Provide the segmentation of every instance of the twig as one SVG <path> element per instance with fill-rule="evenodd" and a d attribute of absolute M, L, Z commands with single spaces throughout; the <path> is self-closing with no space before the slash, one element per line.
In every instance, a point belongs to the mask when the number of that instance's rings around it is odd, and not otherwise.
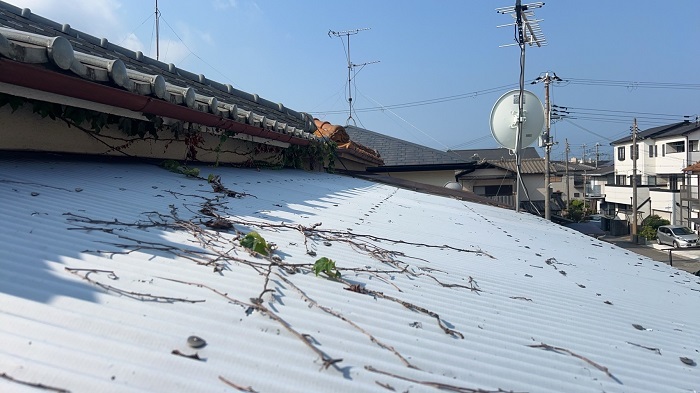
<path fill-rule="evenodd" d="M 501 389 L 495 390 L 487 390 L 476 388 L 463 387 L 463 386 L 450 385 L 438 382 L 419 380 L 395 374 L 377 369 L 371 366 L 365 366 L 365 370 L 372 372 L 388 376 L 405 381 L 435 388 L 441 390 L 462 393 L 507 393 L 505 392 L 516 393 L 511 390 L 507 391 Z"/>
<path fill-rule="evenodd" d="M 511 296 L 510 299 L 523 300 L 531 302 L 533 301 L 532 299 L 520 296 Z"/>
<path fill-rule="evenodd" d="M 283 281 L 289 285 L 301 295 L 305 302 L 309 303 L 311 306 L 316 307 L 327 313 L 336 317 L 351 325 L 353 327 L 368 337 L 370 341 L 382 348 L 391 352 L 400 359 L 403 364 L 410 368 L 419 369 L 413 365 L 394 348 L 391 346 L 382 342 L 358 325 L 343 315 L 325 306 L 319 304 L 293 283 L 285 277 L 277 273 L 275 274 Z"/>
<path fill-rule="evenodd" d="M 659 348 L 649 347 L 642 345 L 634 343 L 627 341 L 628 344 L 645 349 L 656 352 L 659 355 L 661 355 L 661 351 Z"/>
<path fill-rule="evenodd" d="M 235 299 L 220 291 L 203 284 L 178 280 L 164 277 L 158 277 L 158 278 L 187 285 L 189 285 L 207 289 L 225 298 L 235 304 L 244 307 L 248 310 L 256 310 L 266 315 L 271 319 L 277 322 L 285 328 L 285 329 L 298 338 L 307 346 L 320 357 L 323 363 L 322 368 L 327 369 L 332 366 L 339 370 L 336 364 L 342 361 L 344 359 L 335 359 L 331 358 L 326 354 L 311 343 L 307 337 L 297 331 L 287 322 L 275 313 L 270 310 L 262 304 L 251 304 Z"/>
<path fill-rule="evenodd" d="M 612 379 L 621 384 L 621 383 L 607 368 L 583 356 L 561 347 L 556 347 L 544 343 L 529 345 L 529 347 L 542 349 L 557 352 L 563 352 L 582 360 L 586 362 L 594 367 L 599 370 L 603 372 Z"/>
<path fill-rule="evenodd" d="M 70 393 L 70 391 L 66 389 L 54 387 L 46 385 L 39 383 L 34 383 L 20 380 L 13 377 L 3 372 L 4 373 L 0 373 L 0 378 L 2 378 L 15 383 L 40 389 L 51 391 L 59 393 Z"/>
<path fill-rule="evenodd" d="M 119 278 L 113 271 L 92 269 L 77 269 L 65 267 L 64 269 L 70 273 L 75 275 L 103 289 L 108 292 L 112 292 L 131 298 L 143 301 L 149 301 L 169 303 L 181 302 L 190 303 L 196 303 L 205 302 L 205 300 L 192 300 L 181 298 L 177 298 L 154 295 L 123 290 L 110 285 L 104 284 L 94 280 L 88 276 L 92 273 L 108 273 L 108 278 L 112 280 L 118 280 Z M 79 273 L 84 272 L 84 275 Z"/>
<path fill-rule="evenodd" d="M 202 361 L 206 361 L 206 359 L 204 358 L 200 358 L 198 354 L 199 353 L 196 353 L 189 355 L 183 353 L 176 349 L 171 351 L 171 354 L 176 355 L 195 360 Z"/>
<path fill-rule="evenodd" d="M 396 391 L 395 388 L 387 383 L 382 383 L 378 381 L 375 380 L 375 383 L 380 386 L 388 390 L 392 391 Z"/>
<path fill-rule="evenodd" d="M 227 379 L 222 376 L 217 377 L 223 382 L 228 385 L 242 392 L 253 393 L 258 393 L 257 391 L 250 386 L 246 387 L 236 384 L 233 382 Z"/>
<path fill-rule="evenodd" d="M 363 290 L 365 291 L 357 293 L 365 293 L 373 297 L 377 297 L 395 302 L 411 310 L 425 314 L 436 319 L 439 326 L 446 334 L 464 339 L 464 335 L 458 331 L 448 328 L 444 323 L 440 315 L 423 307 L 419 306 L 413 304 L 385 294 L 381 292 L 365 289 Z M 341 278 L 341 281 L 352 288 L 352 284 Z"/>

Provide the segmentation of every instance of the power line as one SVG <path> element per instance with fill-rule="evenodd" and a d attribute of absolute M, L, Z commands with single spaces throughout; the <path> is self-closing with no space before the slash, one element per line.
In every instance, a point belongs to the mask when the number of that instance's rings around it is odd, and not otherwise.
<path fill-rule="evenodd" d="M 389 109 L 399 109 L 440 103 L 471 98 L 475 98 L 481 95 L 505 91 L 517 86 L 517 84 L 511 84 L 507 85 L 501 86 L 481 90 L 449 96 L 423 100 L 390 105 L 370 107 L 357 109 L 358 108 L 353 109 L 354 112 L 362 112 L 381 111 Z M 327 110 L 325 111 L 317 111 L 314 113 L 323 114 L 341 114 L 347 112 L 344 110 Z"/>
<path fill-rule="evenodd" d="M 585 85 L 592 86 L 623 87 L 632 90 L 644 88 L 655 89 L 667 89 L 690 90 L 700 90 L 700 84 L 694 84 L 670 82 L 661 82 L 618 80 L 578 79 L 580 78 L 567 78 L 566 80 L 567 84 Z"/>

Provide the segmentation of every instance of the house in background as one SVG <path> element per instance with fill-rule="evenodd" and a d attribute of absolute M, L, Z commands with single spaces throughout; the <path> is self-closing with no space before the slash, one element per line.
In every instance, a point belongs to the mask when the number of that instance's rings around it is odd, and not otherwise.
<path fill-rule="evenodd" d="M 468 161 L 495 160 L 509 160 L 514 159 L 514 156 L 510 149 L 504 148 L 492 148 L 488 149 L 478 149 L 456 150 L 447 150 L 448 153 L 456 154 L 464 160 Z M 521 154 L 522 159 L 532 159 L 541 158 L 536 148 L 532 146 L 529 146 L 522 149 Z"/>
<path fill-rule="evenodd" d="M 605 163 L 596 169 L 586 172 L 585 195 L 587 202 L 594 212 L 601 213 L 608 215 L 615 215 L 613 214 L 609 214 L 607 203 L 605 201 L 606 184 L 614 184 L 614 165 L 611 163 Z"/>
<path fill-rule="evenodd" d="M 697 217 L 698 211 L 692 207 L 693 203 L 685 202 L 683 208 L 681 199 L 688 201 L 692 200 L 692 192 L 689 192 L 697 178 L 684 174 L 683 170 L 700 160 L 700 123 L 686 121 L 662 126 L 638 132 L 637 149 L 633 148 L 632 137 L 628 136 L 612 142 L 615 154 L 614 167 L 615 184 L 606 184 L 605 200 L 609 211 L 615 213 L 621 218 L 631 219 L 632 205 L 632 182 L 633 164 L 636 157 L 637 179 L 638 222 L 650 215 L 657 215 L 679 225 L 690 225 L 689 219 Z"/>
<path fill-rule="evenodd" d="M 515 198 L 517 174 L 516 169 L 516 160 L 492 159 L 494 160 L 482 160 L 473 168 L 458 173 L 457 178 L 464 188 L 482 196 L 488 197 L 498 201 L 511 208 L 515 208 Z M 521 166 L 521 173 L 525 191 L 521 198 L 521 208 L 525 209 L 539 215 L 544 215 L 545 190 L 544 185 L 545 164 L 543 158 L 522 159 Z M 552 193 L 552 201 L 551 208 L 552 214 L 561 215 L 561 210 L 566 207 L 560 203 L 560 199 L 556 193 Z M 550 164 L 551 183 L 558 183 L 560 179 L 554 166 Z M 524 202 L 529 198 L 529 202 Z"/>
<path fill-rule="evenodd" d="M 385 165 L 366 168 L 368 172 L 389 176 L 424 184 L 441 187 L 456 182 L 455 174 L 460 171 L 472 168 L 476 164 L 474 160 L 466 159 L 455 153 L 438 150 L 355 126 L 346 126 L 345 130 L 351 139 L 378 152 Z"/>

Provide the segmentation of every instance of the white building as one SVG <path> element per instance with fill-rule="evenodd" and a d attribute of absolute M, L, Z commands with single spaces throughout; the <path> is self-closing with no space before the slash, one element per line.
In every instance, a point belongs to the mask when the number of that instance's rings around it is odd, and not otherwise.
<path fill-rule="evenodd" d="M 689 199 L 693 199 L 688 186 L 698 183 L 690 175 L 686 176 L 683 171 L 688 166 L 700 161 L 700 123 L 686 121 L 679 123 L 652 128 L 638 133 L 636 148 L 634 148 L 631 135 L 611 143 L 614 149 L 614 183 L 605 185 L 605 208 L 608 213 L 616 215 L 621 218 L 631 219 L 632 205 L 632 185 L 633 167 L 636 162 L 638 222 L 650 215 L 656 214 L 676 224 L 690 225 L 699 215 L 697 208 L 693 208 Z"/>

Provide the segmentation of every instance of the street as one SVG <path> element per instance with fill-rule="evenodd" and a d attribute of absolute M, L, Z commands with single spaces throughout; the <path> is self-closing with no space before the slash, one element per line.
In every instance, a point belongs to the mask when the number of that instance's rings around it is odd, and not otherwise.
<path fill-rule="evenodd" d="M 694 274 L 700 270 L 700 248 L 688 249 L 675 249 L 669 246 L 656 244 L 644 245 L 637 244 L 630 241 L 630 236 L 614 237 L 606 237 L 600 239 L 625 249 L 650 258 L 657 261 L 672 265 L 677 268 Z"/>

